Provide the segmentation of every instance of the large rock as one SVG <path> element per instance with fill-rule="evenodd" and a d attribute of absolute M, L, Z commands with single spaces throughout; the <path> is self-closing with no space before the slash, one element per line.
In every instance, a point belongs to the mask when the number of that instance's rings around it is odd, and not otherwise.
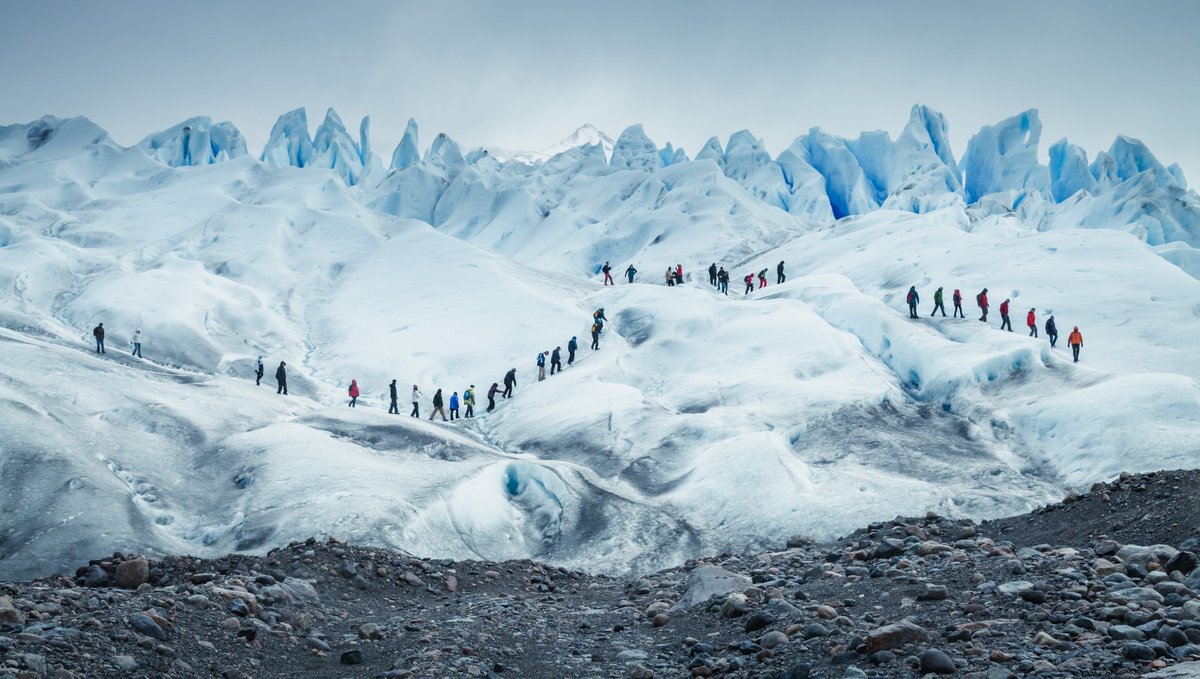
<path fill-rule="evenodd" d="M 1117 556 L 1126 564 L 1132 563 L 1145 568 L 1149 562 L 1153 561 L 1162 564 L 1167 563 L 1178 554 L 1178 550 L 1170 546 L 1159 544 L 1146 546 L 1136 545 L 1126 545 L 1117 551 Z"/>
<path fill-rule="evenodd" d="M 1143 675 L 1143 679 L 1200 679 L 1200 662 L 1188 662 L 1176 665 L 1172 667 L 1155 672 Z"/>
<path fill-rule="evenodd" d="M 1190 574 L 1197 567 L 1197 558 L 1194 553 L 1187 551 L 1181 551 L 1164 564 L 1164 570 L 1169 573 L 1179 571 L 1186 575 Z"/>
<path fill-rule="evenodd" d="M 24 625 L 25 621 L 25 617 L 20 611 L 10 607 L 0 608 L 0 625 Z"/>
<path fill-rule="evenodd" d="M 707 565 L 696 568 L 689 573 L 686 584 L 686 590 L 678 602 L 672 607 L 672 611 L 689 608 L 706 602 L 713 596 L 718 596 L 741 591 L 751 586 L 751 580 L 745 577 L 716 566 Z"/>
<path fill-rule="evenodd" d="M 120 563 L 117 567 L 112 583 L 117 587 L 125 589 L 135 589 L 149 580 L 149 565 L 145 558 L 137 558 Z"/>
<path fill-rule="evenodd" d="M 903 620 L 899 622 L 878 628 L 869 633 L 866 638 L 866 644 L 870 653 L 891 649 L 908 644 L 926 640 L 928 635 L 923 628 L 907 620 Z"/>

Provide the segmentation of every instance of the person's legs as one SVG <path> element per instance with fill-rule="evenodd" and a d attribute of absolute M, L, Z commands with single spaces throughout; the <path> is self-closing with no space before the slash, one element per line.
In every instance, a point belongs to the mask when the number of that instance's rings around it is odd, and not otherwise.
<path fill-rule="evenodd" d="M 495 404 L 494 397 L 490 396 L 488 397 L 489 403 L 488 407 L 486 412 L 492 412 L 495 408 Z"/>
<path fill-rule="evenodd" d="M 1080 345 L 1075 344 L 1071 345 L 1073 354 L 1073 359 L 1076 364 L 1078 361 L 1080 349 Z"/>
<path fill-rule="evenodd" d="M 466 408 L 465 417 L 469 418 L 473 417 L 473 406 L 472 404 L 468 404 Z"/>
<path fill-rule="evenodd" d="M 568 359 L 567 363 L 568 365 L 573 364 L 573 363 L 575 356 L 575 350 L 570 350 Z"/>

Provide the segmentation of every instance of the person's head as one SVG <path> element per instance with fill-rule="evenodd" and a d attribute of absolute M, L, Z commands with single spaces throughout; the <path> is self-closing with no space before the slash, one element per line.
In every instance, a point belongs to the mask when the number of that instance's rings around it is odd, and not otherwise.
<path fill-rule="evenodd" d="M 469 386 L 470 389 L 474 389 L 475 387 L 476 386 L 472 384 L 470 385 Z"/>
<path fill-rule="evenodd" d="M 98 327 L 103 327 L 103 323 L 102 322 L 98 324 L 100 326 Z"/>
<path fill-rule="evenodd" d="M 142 331 L 140 329 L 136 329 L 138 330 L 135 330 L 135 334 L 140 334 Z"/>
<path fill-rule="evenodd" d="M 457 396 L 457 391 L 456 391 L 451 395 Z"/>
<path fill-rule="evenodd" d="M 286 366 L 286 362 L 282 361 L 281 360 L 280 366 Z"/>
<path fill-rule="evenodd" d="M 578 338 L 575 336 L 572 337 L 573 341 L 574 340 Z"/>
<path fill-rule="evenodd" d="M 261 356 L 258 356 L 258 360 L 262 362 L 263 356 L 259 355 Z"/>
<path fill-rule="evenodd" d="M 391 382 L 392 385 L 395 385 L 397 381 L 396 379 L 393 379 Z"/>
<path fill-rule="evenodd" d="M 1078 326 L 1074 326 L 1073 330 L 1074 332 L 1078 332 L 1079 330 Z"/>
<path fill-rule="evenodd" d="M 495 383 L 495 382 L 490 386 L 494 387 L 498 387 L 498 383 Z"/>
<path fill-rule="evenodd" d="M 556 351 L 560 351 L 561 349 L 561 347 L 560 346 L 556 346 Z"/>
<path fill-rule="evenodd" d="M 412 388 L 413 388 L 414 391 L 419 389 L 418 388 L 417 385 L 414 384 Z"/>
<path fill-rule="evenodd" d="M 353 379 L 351 381 L 352 384 L 355 384 L 357 380 Z"/>
<path fill-rule="evenodd" d="M 1036 308 L 1030 308 L 1030 312 L 1035 312 L 1036 310 Z"/>
<path fill-rule="evenodd" d="M 550 354 L 549 350 L 545 350 L 543 353 L 543 355 L 548 355 Z"/>
<path fill-rule="evenodd" d="M 1049 317 L 1049 320 L 1053 320 L 1054 318 L 1055 317 L 1051 314 Z"/>

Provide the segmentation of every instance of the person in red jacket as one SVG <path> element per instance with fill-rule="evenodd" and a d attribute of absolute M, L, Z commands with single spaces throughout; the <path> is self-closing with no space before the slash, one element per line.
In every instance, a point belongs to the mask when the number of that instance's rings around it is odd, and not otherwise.
<path fill-rule="evenodd" d="M 987 295 L 988 289 L 984 288 L 977 296 L 977 304 L 982 312 L 981 316 L 979 320 L 983 322 L 987 322 L 987 317 L 989 306 Z"/>
<path fill-rule="evenodd" d="M 748 294 L 750 292 L 754 290 L 754 285 L 755 275 L 753 272 L 744 277 L 744 281 L 746 285 L 746 289 L 744 294 Z"/>
<path fill-rule="evenodd" d="M 1012 333 L 1011 321 L 1009 315 L 1009 311 L 1010 299 L 1006 298 L 999 306 L 1002 321 L 1001 328 L 1002 330 L 1006 328 Z"/>
<path fill-rule="evenodd" d="M 953 293 L 952 302 L 953 300 L 954 310 L 953 317 L 957 318 L 961 317 L 965 319 L 965 315 L 962 308 L 962 293 L 956 288 Z"/>
<path fill-rule="evenodd" d="M 359 388 L 356 382 L 356 380 L 352 379 L 348 392 L 350 398 L 349 407 L 356 407 L 356 402 L 360 392 Z"/>
<path fill-rule="evenodd" d="M 1027 314 L 1027 325 L 1030 330 L 1030 336 L 1037 338 L 1038 334 L 1036 322 L 1035 308 L 1030 308 Z"/>

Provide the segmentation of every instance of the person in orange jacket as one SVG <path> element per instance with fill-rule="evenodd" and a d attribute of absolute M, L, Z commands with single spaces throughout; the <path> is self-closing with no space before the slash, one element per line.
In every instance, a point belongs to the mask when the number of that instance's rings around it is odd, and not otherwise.
<path fill-rule="evenodd" d="M 348 394 L 351 400 L 348 405 L 350 407 L 356 407 L 356 403 L 357 399 L 360 394 L 360 391 L 356 381 L 353 378 L 349 387 Z"/>
<path fill-rule="evenodd" d="M 1029 335 L 1036 338 L 1038 337 L 1038 332 L 1036 322 L 1035 308 L 1030 308 L 1027 314 L 1027 326 L 1029 327 L 1030 331 Z"/>
<path fill-rule="evenodd" d="M 1077 325 L 1073 329 L 1068 338 L 1068 343 L 1072 349 L 1074 362 L 1078 364 L 1080 350 L 1083 345 L 1082 335 Z"/>

